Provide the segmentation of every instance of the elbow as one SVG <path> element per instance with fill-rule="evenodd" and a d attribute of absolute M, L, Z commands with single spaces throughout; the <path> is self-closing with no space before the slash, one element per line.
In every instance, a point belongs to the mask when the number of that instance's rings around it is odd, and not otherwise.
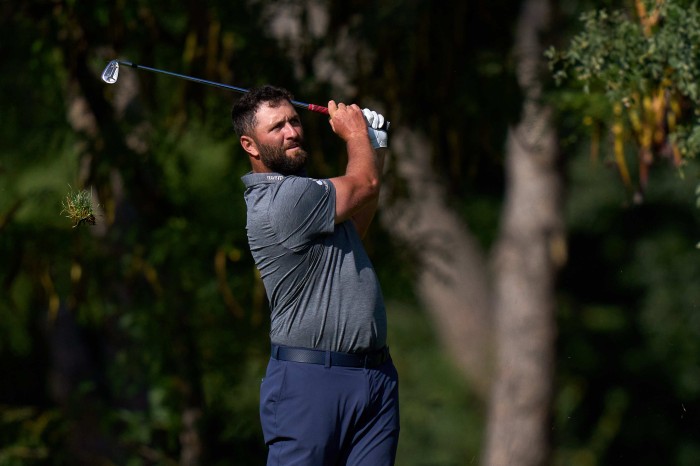
<path fill-rule="evenodd" d="M 371 199 L 372 198 L 378 198 L 380 192 L 381 184 L 379 177 L 373 177 L 373 178 L 369 180 L 368 187 Z"/>
<path fill-rule="evenodd" d="M 365 202 L 362 204 L 376 201 L 379 197 L 381 186 L 380 178 L 376 177 L 368 180 L 367 185 L 366 183 Z"/>

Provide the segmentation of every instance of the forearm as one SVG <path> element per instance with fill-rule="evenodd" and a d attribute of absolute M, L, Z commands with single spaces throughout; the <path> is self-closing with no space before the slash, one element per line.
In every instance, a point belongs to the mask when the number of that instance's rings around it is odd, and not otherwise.
<path fill-rule="evenodd" d="M 346 167 L 345 176 L 350 177 L 356 180 L 360 183 L 359 189 L 373 191 L 378 189 L 380 178 L 380 168 L 378 164 L 377 155 L 372 147 L 365 133 L 346 141 L 348 160 Z"/>
<path fill-rule="evenodd" d="M 377 175 L 377 182 L 376 195 L 368 202 L 364 205 L 352 216 L 352 220 L 359 235 L 362 239 L 366 234 L 373 219 L 377 209 L 379 201 L 379 193 L 381 185 L 381 179 L 383 171 L 385 156 L 389 149 L 383 148 L 379 148 L 374 151 L 374 165 Z"/>
<path fill-rule="evenodd" d="M 361 210 L 373 201 L 379 194 L 379 172 L 377 166 L 376 157 L 367 137 L 363 135 L 347 139 L 346 144 L 348 159 L 345 172 L 342 176 L 330 179 L 336 190 L 336 224 L 353 218 Z"/>
<path fill-rule="evenodd" d="M 360 232 L 364 234 L 376 209 L 380 185 L 380 176 L 383 163 L 383 156 L 379 157 L 373 148 L 386 146 L 386 141 L 379 143 L 371 125 L 381 125 L 384 117 L 368 110 L 366 114 L 355 104 L 348 106 L 329 101 L 330 124 L 334 132 L 345 141 L 348 157 L 348 161 L 344 175 L 330 179 L 335 188 L 336 208 L 335 222 L 340 223 L 352 219 Z"/>

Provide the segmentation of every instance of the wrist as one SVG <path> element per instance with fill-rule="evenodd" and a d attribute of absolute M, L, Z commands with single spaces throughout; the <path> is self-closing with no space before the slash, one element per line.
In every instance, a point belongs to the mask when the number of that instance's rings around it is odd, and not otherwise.
<path fill-rule="evenodd" d="M 369 141 L 369 137 L 366 131 L 361 131 L 363 132 L 354 132 L 349 135 L 345 138 L 344 139 L 346 143 L 349 143 L 355 141 L 362 141 L 364 140 Z"/>

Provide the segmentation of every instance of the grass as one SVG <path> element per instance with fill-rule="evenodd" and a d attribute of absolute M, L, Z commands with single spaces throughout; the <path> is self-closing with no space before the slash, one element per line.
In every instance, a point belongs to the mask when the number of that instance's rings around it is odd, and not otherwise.
<path fill-rule="evenodd" d="M 92 225 L 96 223 L 95 215 L 93 208 L 92 194 L 86 190 L 82 190 L 75 192 L 71 189 L 64 200 L 62 205 L 63 207 L 62 213 L 74 223 L 73 228 L 85 223 Z"/>

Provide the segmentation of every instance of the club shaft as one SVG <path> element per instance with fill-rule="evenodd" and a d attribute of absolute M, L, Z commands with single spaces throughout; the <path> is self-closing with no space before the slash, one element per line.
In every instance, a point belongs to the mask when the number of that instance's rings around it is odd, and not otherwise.
<path fill-rule="evenodd" d="M 183 79 L 202 84 L 204 84 L 241 93 L 249 93 L 248 89 L 216 82 L 168 71 L 141 65 L 126 61 L 118 60 L 118 63 L 121 65 L 167 75 Z M 328 115 L 329 113 L 328 108 L 323 106 L 292 100 L 290 101 L 294 106 L 316 112 Z"/>

